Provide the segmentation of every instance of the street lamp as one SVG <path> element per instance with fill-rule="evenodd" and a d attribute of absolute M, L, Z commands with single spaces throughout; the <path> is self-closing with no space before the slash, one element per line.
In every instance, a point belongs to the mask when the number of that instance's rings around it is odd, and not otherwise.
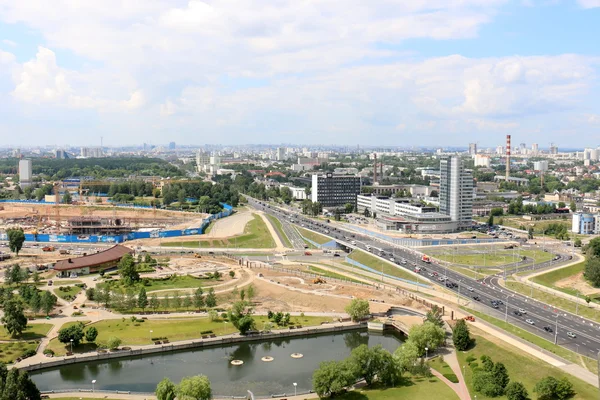
<path fill-rule="evenodd" d="M 92 379 L 92 387 L 93 385 L 92 392 L 96 391 L 95 390 L 95 383 L 98 382 L 94 379 L 93 381 Z"/>
<path fill-rule="evenodd" d="M 70 339 L 71 353 L 73 353 L 73 339 Z"/>
<path fill-rule="evenodd" d="M 150 332 L 150 337 L 152 343 L 152 338 L 153 330 L 148 331 Z"/>
<path fill-rule="evenodd" d="M 428 349 L 429 351 L 428 347 L 425 347 L 426 355 L 426 360 L 428 356 Z"/>
<path fill-rule="evenodd" d="M 297 394 L 297 383 L 295 382 L 293 383 L 294 389 L 294 396 L 298 395 Z"/>

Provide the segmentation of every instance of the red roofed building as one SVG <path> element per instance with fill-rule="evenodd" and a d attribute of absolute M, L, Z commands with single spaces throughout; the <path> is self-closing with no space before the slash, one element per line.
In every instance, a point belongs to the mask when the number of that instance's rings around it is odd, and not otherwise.
<path fill-rule="evenodd" d="M 106 250 L 93 254 L 87 255 L 82 257 L 65 259 L 57 262 L 54 267 L 58 277 L 68 276 L 72 274 L 88 274 L 105 270 L 116 267 L 122 257 L 126 254 L 131 254 L 134 252 L 129 248 L 121 245 L 117 245 Z"/>
<path fill-rule="evenodd" d="M 285 177 L 287 176 L 283 173 L 278 171 L 273 171 L 266 174 L 265 177 L 271 177 L 276 176 Z"/>

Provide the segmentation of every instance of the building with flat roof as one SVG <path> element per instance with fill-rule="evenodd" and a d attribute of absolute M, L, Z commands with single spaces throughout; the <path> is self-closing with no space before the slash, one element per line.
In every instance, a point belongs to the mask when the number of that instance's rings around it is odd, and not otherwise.
<path fill-rule="evenodd" d="M 342 175 L 336 175 L 328 173 L 324 175 L 312 174 L 311 201 L 321 203 L 323 207 L 342 207 L 348 203 L 356 205 L 357 197 L 360 193 L 361 189 L 361 178 L 356 176 Z"/>
<path fill-rule="evenodd" d="M 449 216 L 453 222 L 457 222 L 457 229 L 466 229 L 472 226 L 473 206 L 473 177 L 471 171 L 464 168 L 463 161 L 457 156 L 444 156 L 440 162 L 440 189 L 439 194 L 440 212 Z"/>
<path fill-rule="evenodd" d="M 83 275 L 102 271 L 116 267 L 123 256 L 127 254 L 131 254 L 134 252 L 126 246 L 116 245 L 115 246 L 103 251 L 94 254 L 86 255 L 82 257 L 74 258 L 70 258 L 58 261 L 54 266 L 54 270 L 57 271 L 57 276 L 60 277 L 68 276 L 74 274 Z"/>
<path fill-rule="evenodd" d="M 32 161 L 29 159 L 24 159 L 19 161 L 18 170 L 19 168 L 19 177 L 20 187 L 23 188 L 30 186 L 32 183 Z"/>

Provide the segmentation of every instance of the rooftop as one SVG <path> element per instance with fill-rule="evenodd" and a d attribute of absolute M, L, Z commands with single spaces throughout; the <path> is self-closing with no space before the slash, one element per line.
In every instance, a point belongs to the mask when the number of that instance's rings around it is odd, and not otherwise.
<path fill-rule="evenodd" d="M 93 254 L 72 259 L 61 260 L 56 263 L 54 269 L 58 271 L 77 269 L 99 265 L 112 261 L 116 261 L 123 257 L 124 255 L 133 253 L 133 251 L 127 247 L 119 245 L 115 245 L 115 246 L 103 251 Z"/>

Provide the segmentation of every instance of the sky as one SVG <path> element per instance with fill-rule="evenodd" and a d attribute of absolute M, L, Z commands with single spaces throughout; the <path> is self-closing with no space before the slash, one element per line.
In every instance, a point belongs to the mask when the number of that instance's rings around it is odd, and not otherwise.
<path fill-rule="evenodd" d="M 513 143 L 536 143 L 545 148 L 552 142 L 563 147 L 600 146 L 600 0 L 188 0 L 0 0 L 0 146 L 71 145 L 100 145 L 115 146 L 147 143 L 158 145 L 174 141 L 180 144 L 279 144 L 389 146 L 461 146 L 474 141 L 484 148 L 503 144 L 505 135 L 511 133 Z"/>

